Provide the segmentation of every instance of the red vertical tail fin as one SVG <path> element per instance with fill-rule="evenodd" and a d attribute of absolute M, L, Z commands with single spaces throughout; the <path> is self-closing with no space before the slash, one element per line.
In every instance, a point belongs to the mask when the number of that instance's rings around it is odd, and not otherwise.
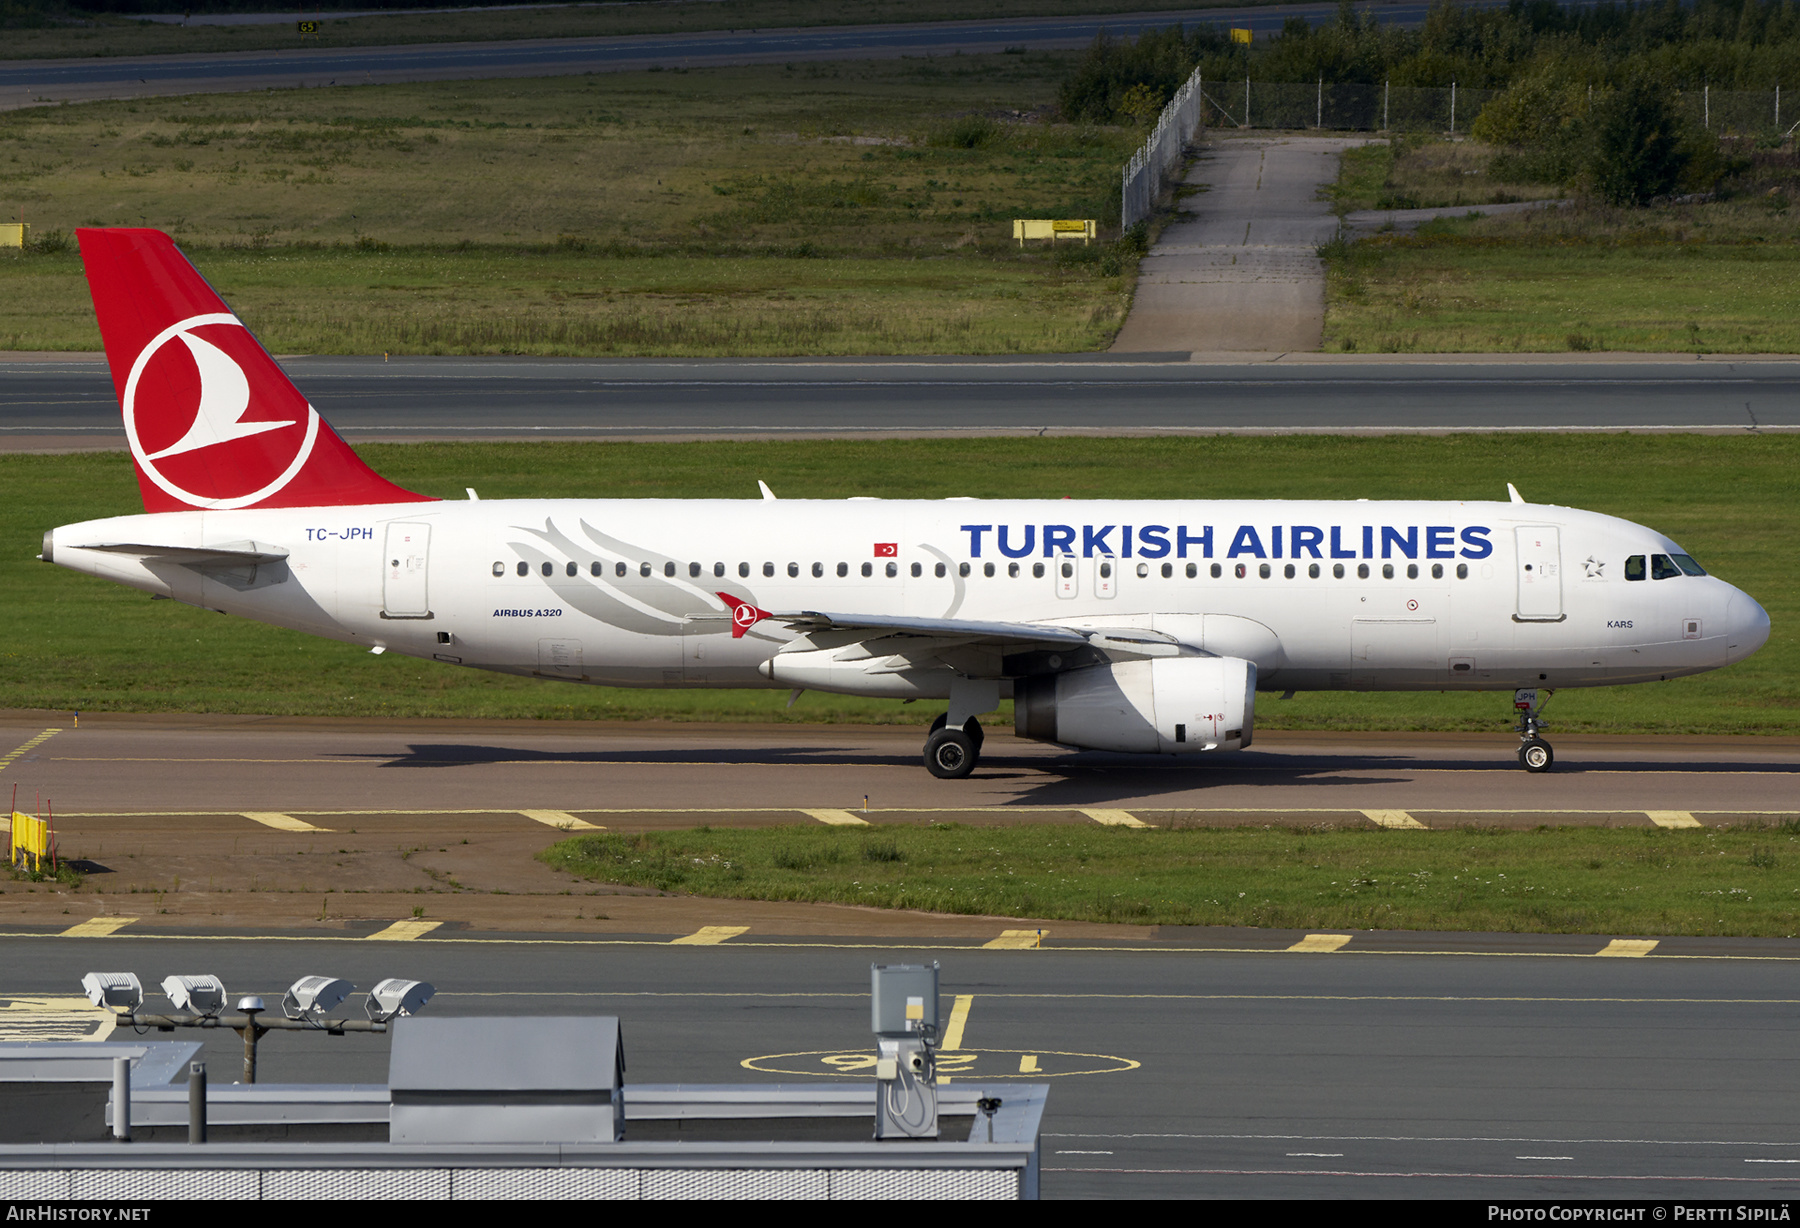
<path fill-rule="evenodd" d="M 79 229 L 77 236 L 146 511 L 349 505 L 428 501 L 428 497 L 402 490 L 368 468 L 324 420 L 166 234 L 149 229 Z"/>

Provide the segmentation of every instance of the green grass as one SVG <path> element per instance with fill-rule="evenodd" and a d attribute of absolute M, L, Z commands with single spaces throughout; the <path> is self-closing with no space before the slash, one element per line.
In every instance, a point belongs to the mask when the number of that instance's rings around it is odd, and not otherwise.
<path fill-rule="evenodd" d="M 1305 929 L 1371 929 L 1792 937 L 1800 932 L 1800 823 L 1699 830 L 1542 828 L 1532 831 L 1470 829 L 1418 832 L 1313 829 L 1116 829 L 1087 826 L 971 827 L 958 824 L 867 829 L 805 827 L 588 835 L 561 842 L 539 855 L 550 865 L 593 880 L 717 898 L 823 902 L 960 914 L 1154 925 L 1210 925 Z"/>
<path fill-rule="evenodd" d="M 38 240 L 86 225 L 148 225 L 169 231 L 246 321 L 278 352 L 649 354 L 1011 353 L 1105 348 L 1128 307 L 1136 257 L 1110 246 L 1018 249 L 1010 236 L 1013 216 L 1117 218 L 1117 174 L 1140 134 L 1046 120 L 1070 55 L 1007 55 L 285 91 L 96 103 L 0 113 L 0 190 L 20 202 Z M 94 349 L 99 344 L 77 255 L 71 246 L 0 259 L 0 347 L 29 350 Z"/>
<path fill-rule="evenodd" d="M 929 0 L 861 0 L 853 6 L 816 0 L 692 0 L 686 3 L 615 3 L 536 9 L 414 14 L 395 12 L 376 17 L 347 19 L 322 16 L 320 32 L 303 40 L 292 23 L 262 26 L 173 26 L 108 15 L 86 15 L 79 21 L 36 28 L 10 28 L 0 46 L 0 59 L 62 58 L 391 45 L 418 43 L 690 33 L 712 30 L 743 30 L 830 25 L 860 25 L 1137 12 L 1208 7 L 1207 0 L 981 0 L 957 3 Z"/>
<path fill-rule="evenodd" d="M 1507 216 L 1454 218 L 1427 223 L 1414 235 L 1390 234 L 1327 246 L 1328 275 L 1325 350 L 1404 353 L 1610 351 L 1732 353 L 1800 353 L 1800 211 L 1789 206 L 1800 187 L 1791 152 L 1752 150 L 1715 199 L 1628 209 L 1579 198 L 1570 206 Z M 1489 152 L 1472 143 L 1409 145 L 1396 155 L 1376 146 L 1347 155 L 1334 198 L 1340 209 L 1469 203 L 1557 195 L 1554 187 L 1492 183 L 1485 172 Z"/>
<path fill-rule="evenodd" d="M 787 497 L 1015 497 L 1066 494 L 1076 498 L 1494 498 L 1510 478 L 1534 499 L 1620 515 L 1671 534 L 1717 575 L 1746 589 L 1770 610 L 1773 638 L 1759 654 L 1731 668 L 1654 686 L 1566 690 L 1549 708 L 1553 731 L 1800 734 L 1800 586 L 1788 557 L 1800 533 L 1800 439 L 1792 436 L 1467 435 L 1442 438 L 967 439 L 870 442 L 437 444 L 367 446 L 359 450 L 375 468 L 410 489 L 455 498 L 472 485 L 486 497 L 752 497 L 759 477 Z M 495 676 L 358 649 L 166 602 L 34 561 L 44 530 L 65 523 L 142 510 L 130 466 L 122 454 L 0 455 L 0 583 L 10 614 L 0 632 L 0 708 L 420 716 L 922 722 L 936 715 L 931 706 L 808 694 L 790 711 L 781 692 L 626 691 Z M 1506 730 L 1511 716 L 1507 697 L 1494 695 L 1306 693 L 1287 701 L 1263 696 L 1256 715 L 1262 728 Z"/>

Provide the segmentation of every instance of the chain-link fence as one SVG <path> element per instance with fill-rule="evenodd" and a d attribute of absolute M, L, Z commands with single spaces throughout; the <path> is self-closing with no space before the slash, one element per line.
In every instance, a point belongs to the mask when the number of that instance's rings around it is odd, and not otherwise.
<path fill-rule="evenodd" d="M 1197 68 L 1163 110 L 1150 137 L 1133 156 L 1122 175 L 1122 193 L 1121 228 L 1128 228 L 1150 215 L 1155 198 L 1172 170 L 1180 163 L 1184 147 L 1195 135 L 1201 124 L 1200 74 Z"/>
<path fill-rule="evenodd" d="M 1213 79 L 1200 82 L 1201 124 L 1227 128 L 1308 129 L 1466 134 L 1483 107 L 1501 90 L 1328 83 L 1283 83 Z M 1727 91 L 1704 87 L 1676 92 L 1673 100 L 1680 115 L 1719 135 L 1769 136 L 1788 133 L 1800 124 L 1800 100 L 1790 91 L 1785 101 L 1781 89 L 1764 91 Z"/>

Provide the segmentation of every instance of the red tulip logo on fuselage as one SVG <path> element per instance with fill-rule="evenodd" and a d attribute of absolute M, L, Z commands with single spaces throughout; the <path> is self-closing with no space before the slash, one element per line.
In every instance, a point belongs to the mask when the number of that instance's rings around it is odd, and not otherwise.
<path fill-rule="evenodd" d="M 128 442 L 140 468 L 162 491 L 193 507 L 226 509 L 253 505 L 282 490 L 304 466 L 318 436 L 319 418 L 234 315 L 219 313 L 189 318 L 162 331 L 146 345 L 134 363 L 121 401 Z"/>

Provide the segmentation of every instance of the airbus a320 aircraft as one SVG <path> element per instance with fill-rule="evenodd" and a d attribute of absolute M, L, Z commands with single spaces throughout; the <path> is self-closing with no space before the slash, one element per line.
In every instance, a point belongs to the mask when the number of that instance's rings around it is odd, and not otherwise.
<path fill-rule="evenodd" d="M 1766 611 L 1654 530 L 1595 512 L 1512 502 L 781 500 L 718 501 L 563 499 L 441 501 L 400 489 L 371 471 L 332 430 L 166 235 L 149 229 L 88 229 L 77 232 L 146 513 L 63 526 L 44 535 L 43 560 L 176 600 L 317 635 L 446 663 L 521 675 L 616 686 L 816 689 L 857 695 L 948 701 L 925 743 L 925 766 L 938 777 L 966 777 L 982 751 L 980 716 L 1011 696 L 1018 735 L 1071 747 L 1174 755 L 1250 746 L 1258 690 L 1514 690 L 1524 767 L 1543 772 L 1554 759 L 1540 733 L 1539 690 L 1662 680 L 1744 660 L 1769 636 Z"/>

